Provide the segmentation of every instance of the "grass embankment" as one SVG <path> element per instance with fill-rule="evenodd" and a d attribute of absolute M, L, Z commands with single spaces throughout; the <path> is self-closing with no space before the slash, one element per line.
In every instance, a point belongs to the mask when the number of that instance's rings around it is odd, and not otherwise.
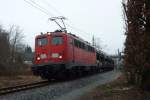
<path fill-rule="evenodd" d="M 39 81 L 41 80 L 41 78 L 31 75 L 19 75 L 15 76 L 0 76 L 0 88 L 10 87 L 19 85 L 26 84 Z"/>
<path fill-rule="evenodd" d="M 11 72 L 6 72 L 0 73 L 1 74 L 0 77 L 0 88 L 2 88 L 14 86 L 25 84 L 31 83 L 34 82 L 41 81 L 41 78 L 39 77 L 34 76 L 31 71 L 31 67 L 30 66 L 26 66 L 28 67 L 24 68 L 24 70 L 19 70 L 18 72 L 18 69 L 15 73 L 15 71 L 13 72 L 9 71 Z"/>
<path fill-rule="evenodd" d="M 123 74 L 122 76 L 121 76 L 116 80 L 113 81 L 113 82 L 103 85 L 96 87 L 95 89 L 88 93 L 82 96 L 81 96 L 80 100 L 150 100 L 150 92 L 144 91 L 141 90 L 135 87 L 128 84 Z"/>

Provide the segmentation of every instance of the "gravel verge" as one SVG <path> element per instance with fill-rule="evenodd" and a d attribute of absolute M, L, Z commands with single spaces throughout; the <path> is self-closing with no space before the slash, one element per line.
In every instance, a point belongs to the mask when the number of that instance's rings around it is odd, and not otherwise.
<path fill-rule="evenodd" d="M 92 89 L 97 86 L 101 84 L 104 84 L 109 82 L 117 78 L 121 73 L 117 71 L 109 71 L 111 72 L 102 73 L 88 77 L 83 78 L 71 81 L 62 82 L 39 88 L 23 91 L 7 95 L 3 96 L 0 96 L 0 100 L 77 100 L 79 96 L 86 92 L 90 91 Z"/>

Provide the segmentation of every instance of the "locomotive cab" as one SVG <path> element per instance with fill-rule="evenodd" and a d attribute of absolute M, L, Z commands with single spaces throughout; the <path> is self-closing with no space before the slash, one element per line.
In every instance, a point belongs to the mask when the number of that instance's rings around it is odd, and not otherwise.
<path fill-rule="evenodd" d="M 47 49 L 48 45 L 48 41 L 49 43 L 48 39 L 49 41 L 48 37 L 44 36 L 40 37 L 37 37 L 36 40 L 36 45 L 35 50 L 36 48 L 35 53 L 35 60 L 34 58 L 35 62 L 35 63 L 40 64 L 42 62 L 47 62 L 48 60 L 48 47 Z"/>
<path fill-rule="evenodd" d="M 64 34 L 52 33 L 52 34 L 45 36 L 46 35 L 42 36 L 37 36 L 36 41 L 35 39 L 36 43 L 35 52 L 36 57 L 35 58 L 35 62 L 36 64 L 49 63 L 61 62 L 62 60 L 62 63 L 65 59 L 65 54 L 64 56 L 65 51 L 64 53 L 66 43 Z"/>
<path fill-rule="evenodd" d="M 51 59 L 50 60 L 54 62 L 61 62 L 65 61 L 66 57 L 65 58 L 66 44 L 66 38 L 64 34 L 58 35 L 60 34 L 56 35 L 58 34 L 52 34 L 51 38 L 50 41 L 51 39 L 50 46 L 51 44 L 50 48 L 51 46 L 50 51 L 51 49 L 50 53 L 51 51 L 50 57 Z"/>
<path fill-rule="evenodd" d="M 32 70 L 36 76 L 37 75 L 43 76 L 43 78 L 46 78 L 50 76 L 54 76 L 51 74 L 54 74 L 60 70 L 65 67 L 65 62 L 64 62 L 66 58 L 65 52 L 66 50 L 66 33 L 60 32 L 53 32 L 50 34 L 45 34 L 37 36 L 35 40 L 35 52 L 34 63 L 35 63 L 33 67 L 32 66 Z M 41 73 L 47 73 L 47 75 L 41 75 Z"/>

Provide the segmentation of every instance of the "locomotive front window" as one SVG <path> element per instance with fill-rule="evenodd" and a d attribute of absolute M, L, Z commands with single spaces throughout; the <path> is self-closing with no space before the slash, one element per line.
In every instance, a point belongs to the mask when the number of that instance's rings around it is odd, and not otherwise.
<path fill-rule="evenodd" d="M 48 44 L 48 39 L 46 38 L 41 38 L 39 39 L 38 40 L 38 46 L 43 46 Z"/>
<path fill-rule="evenodd" d="M 53 37 L 51 42 L 53 46 L 54 45 L 59 45 L 63 44 L 63 37 Z"/>

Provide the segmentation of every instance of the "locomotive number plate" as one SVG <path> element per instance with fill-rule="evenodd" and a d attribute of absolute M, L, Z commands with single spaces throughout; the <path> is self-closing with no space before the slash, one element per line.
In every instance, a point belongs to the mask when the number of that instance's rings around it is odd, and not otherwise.
<path fill-rule="evenodd" d="M 59 56 L 59 54 L 57 53 L 52 53 L 52 57 L 54 58 L 58 58 Z"/>
<path fill-rule="evenodd" d="M 40 58 L 43 59 L 47 58 L 46 54 L 42 54 L 41 53 Z"/>

